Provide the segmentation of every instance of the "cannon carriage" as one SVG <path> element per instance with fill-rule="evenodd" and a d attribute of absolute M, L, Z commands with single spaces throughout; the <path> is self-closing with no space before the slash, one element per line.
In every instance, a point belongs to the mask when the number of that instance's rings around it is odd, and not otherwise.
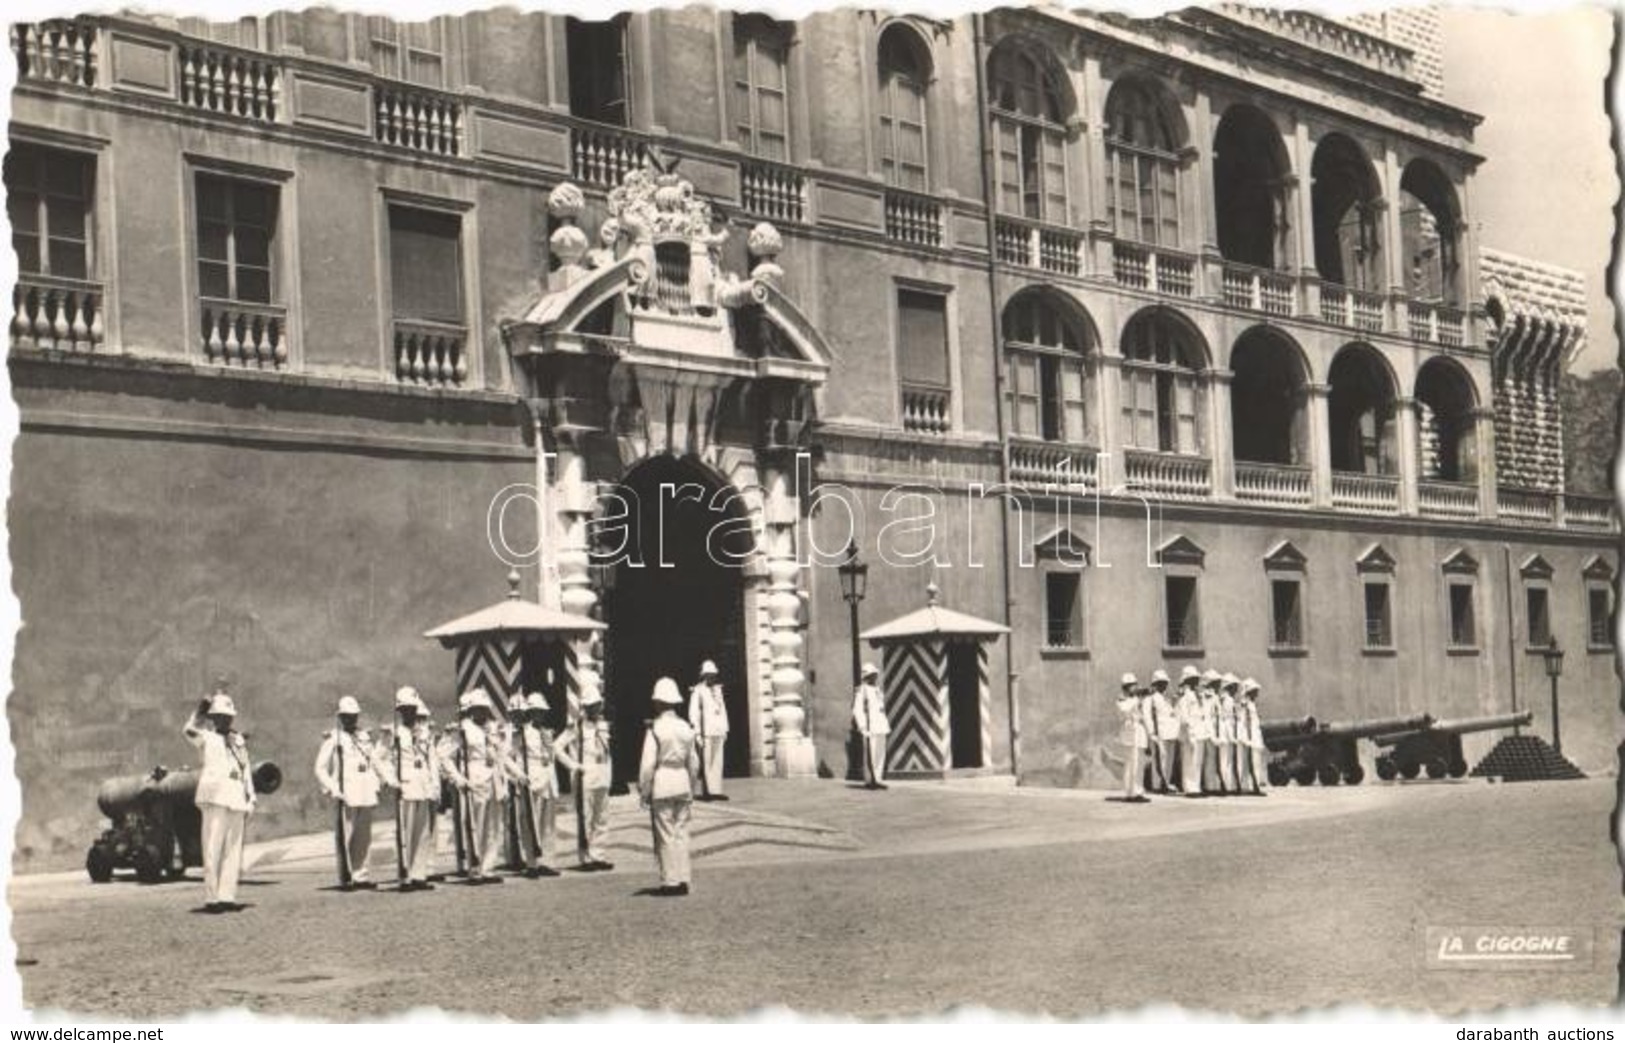
<path fill-rule="evenodd" d="M 183 876 L 186 867 L 202 865 L 201 834 L 201 811 L 194 805 L 199 773 L 194 770 L 171 771 L 160 765 L 144 776 L 122 776 L 104 781 L 97 794 L 97 806 L 112 823 L 91 846 L 86 857 L 86 871 L 94 883 L 109 882 L 118 869 L 131 869 L 142 884 Z M 282 771 L 272 762 L 260 762 L 253 767 L 251 777 L 256 794 L 273 794 L 282 784 Z"/>
<path fill-rule="evenodd" d="M 1426 728 L 1374 737 L 1373 742 L 1381 750 L 1375 764 L 1379 778 L 1388 781 L 1396 778 L 1413 779 L 1424 772 L 1429 779 L 1461 778 L 1467 775 L 1469 767 L 1463 754 L 1462 736 L 1469 733 L 1529 725 L 1533 716 L 1531 710 L 1518 713 L 1452 720 L 1432 721 Z"/>
<path fill-rule="evenodd" d="M 1431 715 L 1419 715 L 1347 722 L 1317 723 L 1312 717 L 1296 721 L 1264 722 L 1263 729 L 1265 744 L 1271 755 L 1267 770 L 1271 785 L 1283 786 L 1290 780 L 1306 787 L 1318 780 L 1322 785 L 1357 784 L 1364 780 L 1365 770 L 1359 758 L 1357 741 L 1362 738 L 1376 739 L 1391 734 L 1416 732 L 1427 728 L 1432 722 Z"/>

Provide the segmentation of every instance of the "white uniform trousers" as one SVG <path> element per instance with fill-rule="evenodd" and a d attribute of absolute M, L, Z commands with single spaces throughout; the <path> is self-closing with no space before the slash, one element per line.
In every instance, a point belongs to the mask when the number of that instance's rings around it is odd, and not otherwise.
<path fill-rule="evenodd" d="M 402 800 L 401 805 L 401 840 L 403 847 L 401 858 L 406 870 L 406 879 L 411 882 L 424 882 L 433 873 L 435 802 L 426 800 Z"/>
<path fill-rule="evenodd" d="M 351 878 L 357 882 L 365 882 L 369 880 L 368 860 L 372 842 L 372 827 L 375 807 L 352 807 L 345 805 L 342 813 L 343 831 Z"/>
<path fill-rule="evenodd" d="M 1180 741 L 1180 761 L 1181 787 L 1184 794 L 1193 795 L 1202 793 L 1204 748 L 1206 744 L 1203 740 L 1194 740 L 1183 737 Z"/>
<path fill-rule="evenodd" d="M 1124 756 L 1123 785 L 1125 798 L 1132 798 L 1143 795 L 1142 776 L 1142 748 L 1124 744 Z"/>
<path fill-rule="evenodd" d="M 1236 756 L 1237 744 L 1233 742 L 1220 742 L 1216 744 L 1218 753 L 1218 771 L 1220 783 L 1224 791 L 1231 793 L 1238 792 L 1236 765 L 1235 760 Z"/>
<path fill-rule="evenodd" d="M 204 803 L 199 809 L 202 817 L 201 836 L 205 896 L 206 903 L 235 903 L 241 867 L 247 812 Z"/>
<path fill-rule="evenodd" d="M 465 805 L 468 821 L 468 839 L 472 844 L 472 850 L 467 854 L 471 877 L 492 877 L 503 859 L 502 831 L 506 809 L 505 802 L 496 799 L 488 794 L 480 795 L 468 794 Z"/>
<path fill-rule="evenodd" d="M 553 857 L 556 820 L 556 802 L 554 798 L 533 790 L 529 795 L 529 799 L 521 801 L 522 818 L 525 805 L 529 806 L 528 821 L 524 822 L 520 832 L 522 855 L 527 868 L 538 868 L 548 863 Z"/>
<path fill-rule="evenodd" d="M 590 862 L 608 862 L 606 843 L 609 831 L 609 789 L 605 788 L 587 788 L 583 794 L 586 821 L 586 838 L 585 861 Z"/>
<path fill-rule="evenodd" d="M 1266 746 L 1250 747 L 1253 776 L 1253 786 L 1256 790 L 1261 792 L 1269 788 L 1271 784 L 1269 780 L 1267 766 L 1268 768 L 1269 752 Z"/>
<path fill-rule="evenodd" d="M 1215 740 L 1210 739 L 1203 741 L 1201 782 L 1203 792 L 1216 793 L 1221 791 L 1218 762 L 1219 758 L 1218 754 L 1219 748 Z"/>
<path fill-rule="evenodd" d="M 703 743 L 698 744 L 703 766 L 703 787 L 700 791 L 704 795 L 714 796 L 723 793 L 723 771 L 725 736 L 704 738 Z"/>
<path fill-rule="evenodd" d="M 663 886 L 691 883 L 690 843 L 689 830 L 692 807 L 692 796 L 684 795 L 677 797 L 653 799 L 650 804 L 654 852 L 658 863 L 660 879 Z"/>
<path fill-rule="evenodd" d="M 865 773 L 867 782 L 883 783 L 885 779 L 885 769 L 888 734 L 869 735 L 863 739 L 866 746 Z"/>
<path fill-rule="evenodd" d="M 1172 779 L 1177 740 L 1166 740 L 1150 739 L 1150 750 L 1153 787 L 1160 792 L 1167 792 L 1172 786 Z"/>

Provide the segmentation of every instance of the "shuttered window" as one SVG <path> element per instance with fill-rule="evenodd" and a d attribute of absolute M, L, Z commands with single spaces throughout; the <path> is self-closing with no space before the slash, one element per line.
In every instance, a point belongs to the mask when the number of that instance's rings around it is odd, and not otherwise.
<path fill-rule="evenodd" d="M 941 294 L 901 288 L 898 292 L 899 335 L 899 375 L 903 383 L 941 388 L 950 387 L 948 344 L 947 299 Z"/>
<path fill-rule="evenodd" d="M 1065 224 L 1070 220 L 1065 120 L 1067 116 L 1060 87 L 1048 69 L 1036 56 L 1013 45 L 997 48 L 990 59 L 996 188 L 995 195 L 1000 211 L 1050 223 Z"/>
<path fill-rule="evenodd" d="M 788 53 L 793 31 L 789 26 L 758 16 L 736 16 L 734 23 L 734 117 L 738 142 L 746 152 L 767 159 L 784 161 L 789 159 L 788 101 Z"/>
<path fill-rule="evenodd" d="M 4 182 L 13 243 L 20 272 L 78 279 L 88 279 L 92 266 L 90 235 L 95 162 L 91 156 L 19 143 L 13 145 L 4 160 Z"/>
<path fill-rule="evenodd" d="M 463 317 L 460 231 L 461 220 L 457 215 L 401 206 L 390 206 L 389 212 L 391 272 L 394 316 L 400 318 L 459 323 Z"/>
<path fill-rule="evenodd" d="M 271 303 L 273 291 L 272 247 L 277 218 L 277 191 L 271 186 L 200 174 L 196 180 L 197 240 L 199 291 L 201 297 L 252 303 Z"/>
<path fill-rule="evenodd" d="M 922 52 L 923 46 L 913 31 L 900 24 L 893 24 L 882 34 L 879 51 L 880 97 L 880 155 L 882 172 L 888 184 L 908 190 L 925 191 L 928 185 L 926 93 L 930 75 L 930 62 Z"/>

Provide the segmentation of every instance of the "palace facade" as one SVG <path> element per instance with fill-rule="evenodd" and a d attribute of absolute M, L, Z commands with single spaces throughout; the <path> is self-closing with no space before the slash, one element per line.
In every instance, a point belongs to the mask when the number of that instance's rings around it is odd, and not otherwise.
<path fill-rule="evenodd" d="M 1107 783 L 1118 759 L 1112 699 L 1120 673 L 1194 664 L 1260 680 L 1269 717 L 1472 716 L 1536 708 L 1535 731 L 1551 737 L 1542 649 L 1561 642 L 1563 752 L 1587 771 L 1612 770 L 1619 725 L 1613 631 L 1619 533 L 1611 501 L 1565 490 L 1558 382 L 1586 336 L 1582 279 L 1476 242 L 1474 116 L 1441 100 L 1438 24 L 1424 12 L 1343 21 L 1225 5 L 1142 21 L 1040 8 L 938 20 L 843 10 L 792 23 L 690 6 L 591 22 L 507 9 L 411 24 L 317 9 L 222 24 L 127 15 L 16 25 L 7 199 L 18 260 L 8 367 L 22 427 L 14 448 L 10 555 L 22 613 L 9 714 L 24 797 L 20 864 L 78 854 L 96 829 L 95 783 L 184 758 L 179 723 L 216 674 L 229 675 L 254 749 L 290 772 L 257 821 L 257 833 L 322 827 L 325 807 L 301 773 L 341 693 L 381 716 L 396 685 L 417 684 L 443 718 L 454 704 L 452 659 L 422 632 L 501 597 L 516 566 L 526 595 L 609 624 L 558 671 L 526 680 L 563 698 L 595 671 L 613 708 L 628 772 L 652 678 L 718 660 L 731 708 L 730 773 L 847 775 L 853 620 L 836 567 L 850 543 L 869 568 L 860 629 L 921 609 L 934 583 L 942 606 L 1010 628 L 975 656 L 948 642 L 938 705 L 900 705 L 895 766 L 925 774 L 984 772 L 1076 786 Z"/>

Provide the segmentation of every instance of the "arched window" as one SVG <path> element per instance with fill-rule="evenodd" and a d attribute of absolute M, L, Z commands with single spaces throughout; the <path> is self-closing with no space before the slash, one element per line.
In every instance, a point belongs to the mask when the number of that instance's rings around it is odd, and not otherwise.
<path fill-rule="evenodd" d="M 1389 475 L 1397 473 L 1395 426 L 1395 389 L 1388 370 L 1380 355 L 1368 346 L 1355 344 L 1343 348 L 1334 359 L 1329 376 L 1329 416 L 1332 469 L 1340 472 Z"/>
<path fill-rule="evenodd" d="M 1400 218 L 1407 288 L 1414 298 L 1454 305 L 1459 299 L 1457 282 L 1460 224 L 1454 188 L 1440 169 L 1429 161 L 1418 159 L 1406 165 L 1401 178 L 1401 205 Z"/>
<path fill-rule="evenodd" d="M 1201 419 L 1203 398 L 1202 371 L 1206 353 L 1195 331 L 1171 312 L 1152 308 L 1134 317 L 1125 328 L 1122 343 L 1121 390 L 1125 443 L 1130 448 L 1199 455 L 1203 452 Z"/>
<path fill-rule="evenodd" d="M 1135 78 L 1117 83 L 1108 96 L 1106 108 L 1106 144 L 1108 168 L 1108 212 L 1118 238 L 1156 245 L 1175 246 L 1179 245 L 1179 156 L 1183 136 L 1171 104 L 1163 101 L 1150 85 Z"/>
<path fill-rule="evenodd" d="M 1355 142 L 1342 134 L 1327 135 L 1316 147 L 1311 167 L 1311 199 L 1314 223 L 1315 263 L 1322 280 L 1363 290 L 1381 289 L 1379 187 L 1369 159 Z"/>
<path fill-rule="evenodd" d="M 788 89 L 788 52 L 793 33 L 793 26 L 758 15 L 736 15 L 734 19 L 734 119 L 738 144 L 749 154 L 772 160 L 789 160 Z"/>
<path fill-rule="evenodd" d="M 1300 466 L 1308 461 L 1305 391 L 1306 378 L 1301 351 L 1285 335 L 1270 327 L 1254 327 L 1239 338 L 1230 355 L 1233 454 L 1236 461 Z"/>
<path fill-rule="evenodd" d="M 1016 296 L 1005 308 L 1001 322 L 1008 375 L 1007 384 L 1012 431 L 1016 435 L 1077 444 L 1091 441 L 1090 415 L 1087 403 L 1093 340 L 1087 318 L 1046 293 L 1029 291 Z"/>
<path fill-rule="evenodd" d="M 931 76 L 931 63 L 928 49 L 916 31 L 902 23 L 893 23 L 882 32 L 879 45 L 880 113 L 880 157 L 882 172 L 888 184 L 909 190 L 926 191 L 928 184 L 927 91 Z"/>
<path fill-rule="evenodd" d="M 995 47 L 988 61 L 995 154 L 996 198 L 999 211 L 1059 224 L 1068 222 L 1069 198 L 1065 149 L 1066 123 L 1071 111 L 1070 95 L 1050 64 L 1029 49 L 1007 40 Z"/>
<path fill-rule="evenodd" d="M 1225 259 L 1262 268 L 1285 267 L 1291 206 L 1286 182 L 1290 169 L 1281 136 L 1269 117 L 1255 107 L 1235 104 L 1224 113 L 1215 136 L 1214 177 L 1216 227 L 1219 250 Z"/>
<path fill-rule="evenodd" d="M 1434 358 L 1424 364 L 1417 375 L 1415 397 L 1417 405 L 1420 476 L 1424 479 L 1461 482 L 1473 482 L 1477 476 L 1476 401 L 1471 381 L 1463 367 L 1452 359 Z"/>

